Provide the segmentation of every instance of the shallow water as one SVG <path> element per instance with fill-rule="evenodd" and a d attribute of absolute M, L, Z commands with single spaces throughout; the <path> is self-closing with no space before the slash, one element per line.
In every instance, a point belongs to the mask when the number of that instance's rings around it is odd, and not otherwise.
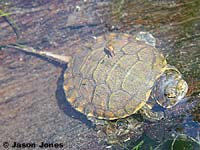
<path fill-rule="evenodd" d="M 3 28 L 6 27 L 0 35 L 0 39 L 3 44 L 18 42 L 24 43 L 35 48 L 51 50 L 63 54 L 72 54 L 76 51 L 66 49 L 74 44 L 78 43 L 80 39 L 92 36 L 97 36 L 107 32 L 125 32 L 130 34 L 134 34 L 140 31 L 149 31 L 157 40 L 157 47 L 162 50 L 167 59 L 168 63 L 178 68 L 189 85 L 189 91 L 187 95 L 187 101 L 172 109 L 166 111 L 168 117 L 164 120 L 153 123 L 145 122 L 143 128 L 143 133 L 134 138 L 130 141 L 124 142 L 119 146 L 114 145 L 113 149 L 163 149 L 163 147 L 171 147 L 174 140 L 174 150 L 178 147 L 184 148 L 184 144 L 180 144 L 181 139 L 176 143 L 175 139 L 181 134 L 187 135 L 183 142 L 188 143 L 189 147 L 185 147 L 185 149 L 198 149 L 200 140 L 199 136 L 200 128 L 200 64 L 200 0 L 116 0 L 110 1 L 94 0 L 86 0 L 72 1 L 74 0 L 52 2 L 48 0 L 40 1 L 31 1 L 29 2 L 21 0 L 13 1 L 0 1 L 0 9 L 9 12 L 13 12 L 14 15 L 11 15 L 8 20 L 13 27 L 3 24 L 4 20 L 0 20 Z M 63 99 L 64 95 L 61 86 L 57 86 L 56 97 L 59 106 L 65 105 Z M 68 116 L 72 116 L 76 119 L 83 121 L 81 123 L 89 124 L 86 118 L 80 114 L 71 112 L 70 108 L 70 112 L 64 111 Z M 61 85 L 60 81 L 63 80 L 61 75 L 57 85 Z M 2 58 L 7 55 L 3 53 Z M 29 58 L 24 57 L 27 61 Z M 41 68 L 45 69 L 45 65 Z M 5 41 L 6 38 L 10 39 Z M 9 59 L 15 59 L 15 57 Z M 84 140 L 87 141 L 86 137 Z"/>
<path fill-rule="evenodd" d="M 119 30 L 124 32 L 133 33 L 140 31 L 147 31 L 153 34 L 158 40 L 157 47 L 161 48 L 167 59 L 168 63 L 178 68 L 189 85 L 189 91 L 187 95 L 189 98 L 186 103 L 184 103 L 180 106 L 173 108 L 174 113 L 172 118 L 168 118 L 162 123 L 149 124 L 142 137 L 133 144 L 128 146 L 128 149 L 134 148 L 145 149 L 154 149 L 159 142 L 162 146 L 162 143 L 167 140 L 173 140 L 175 136 L 184 133 L 184 134 L 194 138 L 199 142 L 200 122 L 199 114 L 200 112 L 199 102 L 200 90 L 200 1 L 196 0 L 184 0 L 180 1 L 176 0 L 143 0 L 139 1 L 135 0 L 134 1 L 128 0 L 115 0 L 110 7 L 111 7 L 110 17 L 106 20 L 111 30 Z M 188 110 L 183 112 L 179 110 L 179 107 L 186 110 L 186 105 L 190 105 L 193 103 L 197 103 L 191 108 L 193 111 Z M 195 147 L 185 147 L 178 142 L 178 146 L 182 146 L 181 149 L 199 149 L 197 142 Z M 167 145 L 158 147 L 155 149 L 167 149 L 173 144 L 167 141 Z M 174 147 L 174 149 L 178 149 L 178 147 Z M 137 145 L 139 147 L 133 147 Z"/>

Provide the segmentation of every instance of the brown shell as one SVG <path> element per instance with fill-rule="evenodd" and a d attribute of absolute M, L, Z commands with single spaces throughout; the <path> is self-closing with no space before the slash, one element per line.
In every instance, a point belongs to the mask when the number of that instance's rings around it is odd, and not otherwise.
<path fill-rule="evenodd" d="M 65 73 L 64 77 L 65 79 L 64 84 L 64 88 L 67 99 L 72 106 L 77 110 L 87 115 L 88 117 L 93 116 L 100 119 L 107 119 L 111 120 L 128 116 L 135 113 L 138 110 L 145 104 L 149 97 L 153 85 L 157 77 L 161 75 L 164 67 L 166 67 L 166 61 L 159 50 L 140 41 L 137 41 L 134 36 L 120 33 L 111 33 L 97 37 L 97 39 L 89 41 L 81 49 L 74 57 L 70 66 Z M 113 56 L 109 56 L 105 51 L 108 46 L 112 46 L 112 50 L 114 51 Z"/>

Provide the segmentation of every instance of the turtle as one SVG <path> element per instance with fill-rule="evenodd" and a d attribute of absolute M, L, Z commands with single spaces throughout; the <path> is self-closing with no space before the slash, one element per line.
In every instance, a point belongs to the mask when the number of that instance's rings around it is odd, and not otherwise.
<path fill-rule="evenodd" d="M 187 82 L 183 78 L 180 72 L 175 67 L 168 64 L 162 52 L 155 45 L 155 39 L 149 32 L 141 32 L 137 35 L 133 35 L 125 33 L 118 33 L 110 32 L 112 33 L 107 33 L 91 38 L 84 43 L 77 52 L 77 53 L 72 56 L 64 56 L 58 55 L 45 51 L 39 51 L 29 47 L 21 46 L 18 44 L 13 44 L 8 46 L 19 50 L 44 56 L 63 61 L 67 63 L 68 67 L 64 74 L 63 90 L 65 91 L 66 99 L 71 105 L 74 108 L 78 111 L 86 115 L 88 119 L 94 122 L 98 120 L 114 120 L 126 117 L 136 113 L 140 110 L 143 110 L 144 114 L 150 118 L 159 119 L 163 117 L 163 111 L 157 112 L 151 110 L 157 103 L 164 108 L 170 108 L 177 104 L 186 95 L 188 88 Z"/>

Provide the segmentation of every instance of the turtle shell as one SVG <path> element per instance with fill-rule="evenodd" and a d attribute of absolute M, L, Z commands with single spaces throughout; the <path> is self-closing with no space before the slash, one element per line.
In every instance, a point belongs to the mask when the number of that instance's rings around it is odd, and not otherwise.
<path fill-rule="evenodd" d="M 132 35 L 121 33 L 109 33 L 98 37 L 95 39 L 87 41 L 78 51 L 73 58 L 71 65 L 66 71 L 64 75 L 64 90 L 68 101 L 75 109 L 83 113 L 89 117 L 95 117 L 99 119 L 105 119 L 112 120 L 125 117 L 135 113 L 145 104 L 149 97 L 152 88 L 157 78 L 162 75 L 163 71 L 166 66 L 166 61 L 165 59 L 158 49 L 138 40 Z M 105 51 L 108 45 L 112 46 L 115 55 L 111 57 Z"/>

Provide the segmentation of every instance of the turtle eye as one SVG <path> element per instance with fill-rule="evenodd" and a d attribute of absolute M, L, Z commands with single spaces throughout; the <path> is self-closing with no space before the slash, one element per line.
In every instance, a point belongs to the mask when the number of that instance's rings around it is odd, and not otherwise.
<path fill-rule="evenodd" d="M 176 98 L 177 96 L 177 91 L 175 86 L 170 84 L 166 87 L 164 94 L 166 97 L 170 99 L 171 98 Z"/>
<path fill-rule="evenodd" d="M 164 95 L 167 96 L 170 100 L 172 98 L 176 98 L 176 94 L 174 93 L 169 93 Z"/>
<path fill-rule="evenodd" d="M 170 98 L 175 98 L 174 93 L 164 93 L 165 97 Z"/>

